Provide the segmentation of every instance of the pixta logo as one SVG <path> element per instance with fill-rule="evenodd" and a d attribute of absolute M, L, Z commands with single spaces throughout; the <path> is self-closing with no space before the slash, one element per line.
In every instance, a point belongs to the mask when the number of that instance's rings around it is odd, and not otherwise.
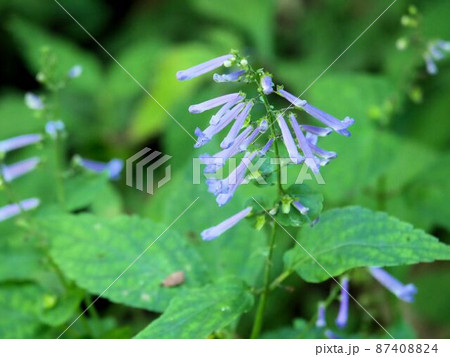
<path fill-rule="evenodd" d="M 165 173 L 164 177 L 158 180 L 155 189 L 155 170 L 167 162 L 171 157 L 160 152 L 149 148 L 145 148 L 140 151 L 126 160 L 126 182 L 127 186 L 134 187 L 141 191 L 145 191 L 149 194 L 153 194 L 156 188 L 160 188 L 171 179 L 171 166 L 167 165 L 165 168 Z M 145 187 L 143 186 L 145 181 Z"/>

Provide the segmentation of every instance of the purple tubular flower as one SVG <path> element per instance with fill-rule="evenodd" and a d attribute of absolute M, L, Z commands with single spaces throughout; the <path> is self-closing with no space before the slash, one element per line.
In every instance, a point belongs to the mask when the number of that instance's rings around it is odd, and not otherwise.
<path fill-rule="evenodd" d="M 268 121 L 264 119 L 264 120 L 261 121 L 259 126 L 260 128 L 261 133 L 262 133 L 266 132 L 269 127 L 268 122 Z"/>
<path fill-rule="evenodd" d="M 194 147 L 197 148 L 202 146 L 210 141 L 214 135 L 215 135 L 225 128 L 237 115 L 241 111 L 245 104 L 243 103 L 239 103 L 226 113 L 222 116 L 217 124 L 208 126 L 203 132 L 198 127 L 194 132 L 198 139 Z"/>
<path fill-rule="evenodd" d="M 35 157 L 33 158 L 27 159 L 11 165 L 5 165 L 1 168 L 1 172 L 3 177 L 6 182 L 10 182 L 19 177 L 22 176 L 31 171 L 39 164 L 40 160 L 39 158 Z"/>
<path fill-rule="evenodd" d="M 318 307 L 318 315 L 316 323 L 316 327 L 320 328 L 324 328 L 326 325 L 326 308 L 324 304 L 322 303 L 320 303 Z"/>
<path fill-rule="evenodd" d="M 229 148 L 233 143 L 238 133 L 241 129 L 247 117 L 253 106 L 253 101 L 249 101 L 245 107 L 238 115 L 235 122 L 227 135 L 221 143 L 220 146 L 223 149 Z"/>
<path fill-rule="evenodd" d="M 295 106 L 299 108 L 304 108 L 302 107 L 306 104 L 306 100 L 302 100 L 292 94 L 288 92 L 283 89 L 278 89 L 278 93 L 283 97 L 293 104 Z"/>
<path fill-rule="evenodd" d="M 280 127 L 282 134 L 283 140 L 290 157 L 291 161 L 292 161 L 296 164 L 303 162 L 304 158 L 299 154 L 294 140 L 288 127 L 283 116 L 280 114 L 278 114 L 277 119 L 277 121 Z"/>
<path fill-rule="evenodd" d="M 230 94 L 225 95 L 215 98 L 214 98 L 198 104 L 192 105 L 188 109 L 190 113 L 201 113 L 203 112 L 224 104 L 229 102 L 239 97 L 241 98 L 243 97 L 240 97 L 239 93 L 232 93 Z"/>
<path fill-rule="evenodd" d="M 265 156 L 267 152 L 270 148 L 274 141 L 274 139 L 272 138 L 270 138 L 264 147 L 259 151 L 258 155 L 261 156 Z"/>
<path fill-rule="evenodd" d="M 27 199 L 23 200 L 16 204 L 11 204 L 0 208 L 0 221 L 2 221 L 20 214 L 23 211 L 27 211 L 36 208 L 40 203 L 39 199 L 35 198 L 29 198 L 31 199 Z"/>
<path fill-rule="evenodd" d="M 424 56 L 424 57 L 426 65 L 426 69 L 429 75 L 435 75 L 438 73 L 438 69 L 435 62 L 429 54 L 428 54 Z"/>
<path fill-rule="evenodd" d="M 437 46 L 441 49 L 447 52 L 449 52 L 450 50 L 450 41 L 446 41 L 440 40 L 437 42 Z"/>
<path fill-rule="evenodd" d="M 293 204 L 293 205 L 302 215 L 306 215 L 308 213 L 309 209 L 309 208 L 305 206 L 298 201 L 294 201 Z"/>
<path fill-rule="evenodd" d="M 238 96 L 238 97 L 230 101 L 223 105 L 221 109 L 214 115 L 211 118 L 209 123 L 212 125 L 217 125 L 220 121 L 224 114 L 226 113 L 234 106 L 238 103 L 242 101 L 243 97 L 242 96 Z"/>
<path fill-rule="evenodd" d="M 354 123 L 354 119 L 347 117 L 341 121 L 336 118 L 305 102 L 303 108 L 306 112 L 332 129 L 338 133 L 345 136 L 350 136 L 350 132 L 346 129 Z"/>
<path fill-rule="evenodd" d="M 252 208 L 248 207 L 241 211 L 217 225 L 213 227 L 207 229 L 201 232 L 202 239 L 207 241 L 215 239 L 226 231 L 234 226 L 247 216 L 251 212 Z"/>
<path fill-rule="evenodd" d="M 36 143 L 42 140 L 42 136 L 39 134 L 26 134 L 28 135 L 24 135 L 15 137 L 1 141 L 0 142 L 0 153 L 6 153 L 14 150 L 20 148 Z"/>
<path fill-rule="evenodd" d="M 332 129 L 328 128 L 324 128 L 315 126 L 307 125 L 301 125 L 301 128 L 307 132 L 318 136 L 325 136 L 329 135 L 332 131 Z"/>
<path fill-rule="evenodd" d="M 33 110 L 40 110 L 44 109 L 45 106 L 41 98 L 37 95 L 33 93 L 29 92 L 25 94 L 25 103 L 27 106 L 29 108 Z"/>
<path fill-rule="evenodd" d="M 325 159 L 332 159 L 337 157 L 337 153 L 335 152 L 328 151 L 318 147 L 315 145 L 311 143 L 309 143 L 309 145 L 311 149 L 316 155 L 320 156 Z"/>
<path fill-rule="evenodd" d="M 224 61 L 231 59 L 234 55 L 229 54 L 227 55 L 221 56 L 195 66 L 188 69 L 177 72 L 176 76 L 178 80 L 188 80 L 194 78 L 211 71 L 218 68 L 223 65 Z"/>
<path fill-rule="evenodd" d="M 290 122 L 298 141 L 298 147 L 301 149 L 305 156 L 305 161 L 309 168 L 315 173 L 319 173 L 319 168 L 316 163 L 314 157 L 313 153 L 310 147 L 309 143 L 303 133 L 294 115 L 292 113 L 290 116 Z"/>
<path fill-rule="evenodd" d="M 348 319 L 349 303 L 349 293 L 348 295 L 349 287 L 349 279 L 346 277 L 344 277 L 341 282 L 341 289 L 340 306 L 337 318 L 336 319 L 336 325 L 341 329 L 346 327 Z"/>
<path fill-rule="evenodd" d="M 240 70 L 227 74 L 222 74 L 222 75 L 215 73 L 213 76 L 213 80 L 218 83 L 228 82 L 237 81 L 241 75 L 242 76 L 246 71 L 244 70 Z"/>
<path fill-rule="evenodd" d="M 261 130 L 260 127 L 256 127 L 251 134 L 240 144 L 239 149 L 242 152 L 246 150 L 247 150 L 248 146 L 252 144 L 257 137 Z"/>
<path fill-rule="evenodd" d="M 400 299 L 410 303 L 414 301 L 414 296 L 417 292 L 417 287 L 413 284 L 403 284 L 395 278 L 382 268 L 374 267 L 370 267 L 369 271 L 372 276 L 385 287 Z"/>
<path fill-rule="evenodd" d="M 236 169 L 225 179 L 219 181 L 219 190 L 217 190 L 215 194 L 217 195 L 216 201 L 219 206 L 223 206 L 230 201 L 237 189 L 245 179 L 246 173 L 248 166 L 254 158 L 258 152 L 254 152 L 251 154 L 246 155 Z M 210 191 L 211 193 L 211 188 L 214 189 L 210 183 Z M 212 183 L 213 185 L 217 185 L 217 183 Z"/>
<path fill-rule="evenodd" d="M 109 178 L 113 180 L 118 179 L 123 168 L 123 161 L 119 159 L 113 159 L 107 163 L 100 162 L 87 159 L 81 158 L 80 163 L 83 167 L 91 171 L 97 172 L 99 173 L 104 172 L 108 172 Z"/>
<path fill-rule="evenodd" d="M 261 86 L 265 95 L 267 95 L 273 92 L 273 88 L 274 84 L 271 77 L 267 75 L 265 75 L 265 76 L 261 78 Z"/>
<path fill-rule="evenodd" d="M 199 157 L 203 163 L 207 164 L 204 170 L 204 173 L 214 173 L 220 168 L 224 166 L 226 161 L 230 158 L 238 153 L 240 144 L 243 142 L 253 128 L 250 126 L 245 129 L 245 130 L 241 132 L 235 140 L 232 146 L 217 153 L 212 156 L 208 154 L 204 154 Z"/>

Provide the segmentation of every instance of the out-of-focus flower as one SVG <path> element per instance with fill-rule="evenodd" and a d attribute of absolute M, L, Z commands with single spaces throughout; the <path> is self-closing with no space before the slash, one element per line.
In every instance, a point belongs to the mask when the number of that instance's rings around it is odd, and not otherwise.
<path fill-rule="evenodd" d="M 40 96 L 30 92 L 29 92 L 25 94 L 25 103 L 27 107 L 33 110 L 41 110 L 45 108 L 45 106 Z"/>
<path fill-rule="evenodd" d="M 303 215 L 306 215 L 308 213 L 309 209 L 309 208 L 305 206 L 298 201 L 293 201 L 292 203 L 295 208 Z"/>
<path fill-rule="evenodd" d="M 376 267 L 370 267 L 369 271 L 372 276 L 385 287 L 400 299 L 410 303 L 414 301 L 414 296 L 417 292 L 417 287 L 413 284 L 404 284 L 395 278 L 382 268 Z"/>
<path fill-rule="evenodd" d="M 75 65 L 69 70 L 68 75 L 71 78 L 75 78 L 81 76 L 83 69 L 81 65 Z"/>
<path fill-rule="evenodd" d="M 1 173 L 3 177 L 6 182 L 10 182 L 17 178 L 22 176 L 31 171 L 35 169 L 35 167 L 40 163 L 40 159 L 36 157 L 28 159 L 9 165 L 3 165 L 0 169 L 1 169 Z"/>
<path fill-rule="evenodd" d="M 315 326 L 319 328 L 323 328 L 327 325 L 326 322 L 326 308 L 325 304 L 321 303 L 318 306 L 318 315 Z"/>
<path fill-rule="evenodd" d="M 23 135 L 11 138 L 1 141 L 0 142 L 0 154 L 2 153 L 6 153 L 17 149 L 28 146 L 38 142 L 42 140 L 42 135 L 38 134 L 25 134 L 27 135 Z"/>
<path fill-rule="evenodd" d="M 50 121 L 46 123 L 45 130 L 48 135 L 50 135 L 51 138 L 55 139 L 58 137 L 59 133 L 63 132 L 65 128 L 65 123 L 59 120 L 57 121 Z"/>
<path fill-rule="evenodd" d="M 29 198 L 31 199 L 26 199 L 21 201 L 18 203 L 7 205 L 0 208 L 0 221 L 3 221 L 12 217 L 19 215 L 22 211 L 26 211 L 31 210 L 35 208 L 40 205 L 40 200 L 36 198 Z"/>
<path fill-rule="evenodd" d="M 430 75 L 434 75 L 438 73 L 438 69 L 435 61 L 440 61 L 445 57 L 444 52 L 450 52 L 450 41 L 437 40 L 439 41 L 434 41 L 429 43 L 427 50 L 423 55 L 425 62 L 427 71 Z"/>
<path fill-rule="evenodd" d="M 226 231 L 234 226 L 247 216 L 251 212 L 252 208 L 248 207 L 241 211 L 217 225 L 213 227 L 207 229 L 200 233 L 204 241 L 205 240 L 212 240 L 216 238 L 222 234 Z"/>
<path fill-rule="evenodd" d="M 349 308 L 349 293 L 348 295 L 349 287 L 349 279 L 345 276 L 341 281 L 341 287 L 340 306 L 337 318 L 336 319 L 336 324 L 339 328 L 343 328 L 347 325 Z"/>
<path fill-rule="evenodd" d="M 77 162 L 82 166 L 88 170 L 100 173 L 104 172 L 108 172 L 109 178 L 113 180 L 118 179 L 123 168 L 123 161 L 119 159 L 113 159 L 107 163 L 100 162 L 88 159 L 82 158 L 77 158 Z"/>

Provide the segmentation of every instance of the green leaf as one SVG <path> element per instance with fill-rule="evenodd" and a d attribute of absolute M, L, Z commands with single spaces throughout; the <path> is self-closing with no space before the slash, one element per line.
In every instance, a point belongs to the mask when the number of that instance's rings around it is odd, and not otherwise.
<path fill-rule="evenodd" d="M 192 184 L 192 166 L 188 165 L 183 172 L 176 176 L 167 184 L 158 191 L 145 210 L 143 214 L 168 224 L 182 208 L 187 206 L 197 198 L 195 208 L 186 212 L 184 219 L 177 223 L 177 230 L 193 243 L 206 262 L 211 276 L 216 278 L 228 275 L 234 275 L 245 281 L 250 285 L 254 284 L 262 269 L 266 252 L 266 241 L 263 233 L 257 231 L 247 223 L 243 221 L 213 241 L 206 242 L 201 240 L 200 232 L 217 224 L 246 207 L 248 198 L 262 192 L 252 184 L 243 185 L 239 188 L 232 200 L 222 208 L 218 206 L 213 195 L 209 193 L 203 179 L 201 184 Z M 271 193 L 266 189 L 265 196 L 272 200 Z"/>
<path fill-rule="evenodd" d="M 37 315 L 42 308 L 43 299 L 41 290 L 36 285 L 28 284 L 0 284 L 0 338 L 6 339 L 9 338 L 33 338 L 41 325 Z"/>
<path fill-rule="evenodd" d="M 242 281 L 229 281 L 208 285 L 204 287 L 190 290 L 184 295 L 173 299 L 169 306 L 162 316 L 158 318 L 136 336 L 136 338 L 205 338 L 213 332 L 226 327 L 234 321 L 243 313 L 249 310 L 253 304 L 253 296 Z"/>
<path fill-rule="evenodd" d="M 285 263 L 288 269 L 293 269 L 304 279 L 309 282 L 319 282 L 329 279 L 331 275 L 336 276 L 352 268 L 367 266 L 391 266 L 450 259 L 450 246 L 440 243 L 437 239 L 421 230 L 415 229 L 409 224 L 381 212 L 375 212 L 359 207 L 347 207 L 342 209 L 333 209 L 323 214 L 319 223 L 313 227 L 304 227 L 297 239 L 308 252 L 322 265 L 324 270 L 300 247 L 296 246 L 285 254 Z"/>
<path fill-rule="evenodd" d="M 51 242 L 51 256 L 68 277 L 93 294 L 99 294 L 106 290 L 103 296 L 115 302 L 155 311 L 163 311 L 173 297 L 184 294 L 188 288 L 201 285 L 208 281 L 206 269 L 202 260 L 191 246 L 171 228 L 166 231 L 167 225 L 158 225 L 149 220 L 125 216 L 113 218 L 105 218 L 85 214 L 81 215 L 58 215 L 42 218 L 40 222 L 44 234 L 48 236 Z M 186 279 L 181 286 L 168 288 L 161 285 L 165 277 L 177 271 L 184 271 Z M 133 261 L 151 245 L 148 251 L 124 273 Z"/>
<path fill-rule="evenodd" d="M 242 1 L 238 0 L 230 0 L 226 2 L 217 1 L 213 2 L 206 0 L 196 0 L 192 3 L 198 10 L 209 18 L 217 19 L 223 21 L 224 25 L 234 24 L 251 36 L 255 46 L 259 50 L 260 54 L 266 57 L 271 57 L 273 53 L 274 38 L 273 40 L 275 20 L 275 2 L 272 0 L 263 1 L 253 0 Z"/>

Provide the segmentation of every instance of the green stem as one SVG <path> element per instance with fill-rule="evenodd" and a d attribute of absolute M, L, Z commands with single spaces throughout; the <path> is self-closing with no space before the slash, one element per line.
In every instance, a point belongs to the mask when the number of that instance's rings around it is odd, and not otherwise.
<path fill-rule="evenodd" d="M 270 239 L 268 256 L 267 257 L 264 272 L 264 289 L 260 297 L 252 330 L 251 334 L 251 338 L 255 339 L 259 337 L 262 327 L 264 315 L 265 308 L 268 294 L 270 290 L 269 288 L 270 282 L 270 274 L 272 263 L 272 258 L 275 242 L 276 230 L 276 226 L 274 223 L 272 230 L 271 238 Z"/>

